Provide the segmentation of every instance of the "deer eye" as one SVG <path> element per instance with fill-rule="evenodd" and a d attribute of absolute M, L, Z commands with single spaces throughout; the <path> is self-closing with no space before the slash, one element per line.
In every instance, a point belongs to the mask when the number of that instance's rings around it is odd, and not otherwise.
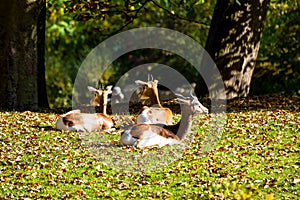
<path fill-rule="evenodd" d="M 196 102 L 192 104 L 195 106 L 198 106 L 199 108 L 200 104 Z"/>

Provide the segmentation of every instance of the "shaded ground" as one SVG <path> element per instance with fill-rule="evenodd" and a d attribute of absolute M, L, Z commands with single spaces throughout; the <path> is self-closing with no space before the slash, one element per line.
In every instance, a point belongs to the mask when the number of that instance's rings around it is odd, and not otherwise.
<path fill-rule="evenodd" d="M 238 98 L 224 102 L 219 104 L 226 104 L 226 111 L 229 112 L 245 111 L 258 110 L 268 110 L 281 109 L 288 110 L 294 112 L 300 112 L 300 96 L 291 96 L 281 95 L 273 94 L 275 95 L 253 96 L 242 98 Z M 180 107 L 176 101 L 172 100 L 171 101 L 163 102 L 162 103 L 163 106 L 168 107 L 175 113 L 180 114 Z M 143 105 L 149 105 L 146 103 L 136 102 L 134 103 L 130 103 L 129 112 L 132 114 L 137 114 L 140 110 Z M 44 111 L 47 112 L 54 112 L 60 114 L 64 113 L 68 111 L 72 110 L 71 106 L 70 108 L 60 108 L 49 110 Z M 202 104 L 209 108 L 211 103 L 208 98 L 203 98 L 199 100 Z M 78 108 L 83 112 L 86 110 L 94 112 L 95 108 L 90 106 L 83 106 Z M 107 112 L 110 114 L 112 113 L 111 107 L 109 104 Z M 120 107 L 128 105 L 126 104 L 120 104 Z M 96 108 L 97 113 L 98 108 Z"/>

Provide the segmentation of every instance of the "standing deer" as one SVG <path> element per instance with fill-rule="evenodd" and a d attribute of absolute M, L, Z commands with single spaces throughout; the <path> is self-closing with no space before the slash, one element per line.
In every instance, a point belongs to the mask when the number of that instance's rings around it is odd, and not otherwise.
<path fill-rule="evenodd" d="M 123 146 L 133 146 L 138 148 L 142 148 L 154 146 L 158 146 L 161 147 L 166 145 L 181 144 L 183 140 L 188 132 L 192 124 L 192 118 L 195 113 L 208 113 L 208 109 L 201 104 L 196 97 L 191 94 L 188 98 L 181 95 L 176 95 L 178 96 L 177 100 L 181 103 L 182 109 L 182 114 L 181 119 L 178 123 L 174 125 L 152 124 L 136 124 L 132 126 L 121 134 L 120 145 Z"/>
<path fill-rule="evenodd" d="M 158 82 L 158 80 L 148 80 L 148 82 L 145 82 L 140 80 L 137 80 L 134 82 L 138 85 L 142 86 L 142 91 L 141 91 L 139 96 L 141 99 L 145 99 L 150 98 L 151 103 L 151 107 L 144 106 L 141 111 L 137 118 L 136 122 L 138 123 L 142 123 L 153 124 L 158 123 L 170 125 L 173 121 L 173 116 L 172 112 L 169 108 L 163 107 L 162 106 L 159 99 L 157 86 Z"/>
<path fill-rule="evenodd" d="M 91 100 L 91 104 L 95 106 L 100 106 L 100 112 L 103 112 L 101 113 L 81 113 L 80 110 L 73 110 L 69 112 L 66 113 L 59 118 L 56 123 L 56 129 L 61 130 L 77 131 L 88 132 L 103 130 L 110 129 L 114 124 L 113 120 L 109 117 L 107 115 L 106 111 L 108 95 L 109 93 L 110 95 L 112 86 L 107 86 L 106 89 L 100 88 L 101 89 L 96 89 L 90 86 L 88 86 L 88 90 L 94 92 L 95 92 L 95 97 Z"/>

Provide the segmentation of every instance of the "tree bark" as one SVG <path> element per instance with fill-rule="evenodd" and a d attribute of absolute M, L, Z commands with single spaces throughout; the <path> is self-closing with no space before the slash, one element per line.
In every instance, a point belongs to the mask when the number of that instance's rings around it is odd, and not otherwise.
<path fill-rule="evenodd" d="M 250 89 L 250 85 L 258 53 L 261 35 L 262 35 L 263 25 L 267 12 L 269 4 L 269 0 L 240 0 L 239 2 L 230 0 L 217 0 L 205 48 L 215 62 L 220 72 L 223 79 L 226 93 L 226 98 L 231 99 L 237 97 L 246 97 L 248 94 Z M 196 93 L 202 95 L 207 90 L 200 79 L 196 89 Z"/>
<path fill-rule="evenodd" d="M 1 0 L 0 3 L 0 25 L 1 29 L 0 36 L 0 46 L 1 50 L 0 55 L 0 78 L 1 82 L 0 87 L 0 108 L 11 110 L 37 110 L 39 106 L 38 82 L 40 70 L 43 70 L 43 67 L 38 67 L 38 57 L 44 57 L 43 52 L 38 53 L 39 45 L 44 45 L 42 40 L 38 41 L 38 22 L 42 6 L 46 3 L 42 0 L 28 0 L 24 1 L 14 0 L 9 1 Z M 45 75 L 39 78 L 45 79 Z"/>
<path fill-rule="evenodd" d="M 46 1 L 44 0 L 40 0 L 40 10 L 38 18 L 37 27 L 37 58 L 38 58 L 37 62 L 38 72 L 37 76 L 38 90 L 38 107 L 41 108 L 49 108 L 49 104 L 48 102 L 46 86 L 45 73 L 45 32 L 46 12 Z"/>

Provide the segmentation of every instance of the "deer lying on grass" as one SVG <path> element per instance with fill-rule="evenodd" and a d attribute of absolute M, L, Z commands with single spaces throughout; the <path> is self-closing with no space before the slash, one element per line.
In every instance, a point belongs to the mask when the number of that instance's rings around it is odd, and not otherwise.
<path fill-rule="evenodd" d="M 151 82 L 148 78 L 148 82 L 145 82 L 140 80 L 136 80 L 135 82 L 138 86 L 139 85 L 143 86 L 142 90 L 139 96 L 141 100 L 142 99 L 146 99 L 150 98 L 151 103 L 151 107 L 144 106 L 141 111 L 136 120 L 137 123 L 142 123 L 153 124 L 158 123 L 170 125 L 173 121 L 173 116 L 172 111 L 168 108 L 162 107 L 162 106 L 159 100 L 158 94 L 157 83 L 158 85 L 158 80 L 151 80 Z"/>
<path fill-rule="evenodd" d="M 181 144 L 183 140 L 188 132 L 192 124 L 192 120 L 193 114 L 197 113 L 208 113 L 208 109 L 201 104 L 196 97 L 191 94 L 190 93 L 190 97 L 183 97 L 182 95 L 178 95 L 178 100 L 181 104 L 182 111 L 181 121 L 174 125 L 150 124 L 136 124 L 132 126 L 121 134 L 120 145 L 123 146 L 133 146 L 138 148 L 142 148 L 154 146 L 158 146 L 161 147 L 166 145 Z"/>
<path fill-rule="evenodd" d="M 59 118 L 56 123 L 56 129 L 61 130 L 77 131 L 88 132 L 103 130 L 110 129 L 114 124 L 113 120 L 109 117 L 107 116 L 106 111 L 108 95 L 111 91 L 112 86 L 107 86 L 107 88 L 105 89 L 96 89 L 90 86 L 88 86 L 89 91 L 95 92 L 95 97 L 90 102 L 94 105 L 100 106 L 100 112 L 103 112 L 101 113 L 81 113 L 80 110 L 73 110 L 69 112 L 66 113 Z"/>
<path fill-rule="evenodd" d="M 65 130 L 83 132 L 88 132 L 104 130 L 110 129 L 114 124 L 113 120 L 109 117 L 108 116 L 101 113 L 81 113 L 80 110 L 72 110 L 63 115 L 57 120 L 56 125 L 56 129 L 61 130 Z"/>

